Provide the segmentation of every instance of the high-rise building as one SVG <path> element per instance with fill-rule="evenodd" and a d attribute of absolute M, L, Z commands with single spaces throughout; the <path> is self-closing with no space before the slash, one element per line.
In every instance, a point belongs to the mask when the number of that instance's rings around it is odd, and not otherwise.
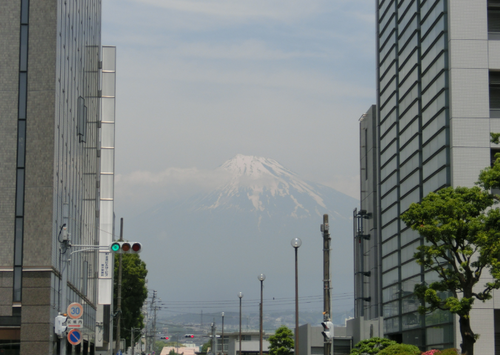
<path fill-rule="evenodd" d="M 0 2 L 0 190 L 0 352 L 10 354 L 58 354 L 65 345 L 82 354 L 94 353 L 96 347 L 106 346 L 110 336 L 107 331 L 100 331 L 109 321 L 112 268 L 112 259 L 92 246 L 107 243 L 101 238 L 112 239 L 113 209 L 114 129 L 114 47 L 101 50 L 101 0 L 46 1 L 5 0 Z M 73 302 L 81 303 L 83 311 L 82 344 L 71 348 L 65 337 L 60 340 L 54 332 L 54 320 L 58 313 L 66 313 L 66 306 Z M 69 239 L 74 247 L 64 249 L 62 241 Z M 113 118 L 101 119 L 101 109 L 104 116 Z M 71 259 L 66 267 L 65 259 Z M 67 275 L 67 284 L 62 283 Z"/>
<path fill-rule="evenodd" d="M 376 0 L 377 64 L 377 102 L 376 115 L 361 119 L 361 211 L 376 219 L 361 218 L 361 231 L 370 235 L 371 240 L 361 238 L 356 257 L 356 316 L 367 324 L 358 323 L 358 331 L 368 338 L 366 328 L 383 324 L 382 334 L 397 341 L 419 345 L 422 349 L 459 347 L 461 338 L 456 318 L 448 313 L 437 311 L 430 315 L 422 316 L 417 313 L 418 302 L 413 295 L 414 284 L 434 281 L 435 275 L 425 272 L 413 259 L 415 249 L 424 242 L 418 234 L 405 226 L 399 217 L 413 202 L 418 202 L 430 192 L 446 186 L 473 186 L 481 170 L 490 164 L 492 156 L 498 147 L 490 142 L 490 132 L 500 132 L 500 0 Z M 477 354 L 500 353 L 500 342 L 494 340 L 500 336 L 500 293 L 495 291 L 493 300 L 483 303 L 476 301 L 472 315 L 472 327 L 480 336 L 475 347 Z M 377 195 L 375 203 L 369 194 L 375 190 Z M 377 149 L 377 155 L 369 155 L 370 149 Z M 370 175 L 370 169 L 373 162 L 377 166 Z"/>

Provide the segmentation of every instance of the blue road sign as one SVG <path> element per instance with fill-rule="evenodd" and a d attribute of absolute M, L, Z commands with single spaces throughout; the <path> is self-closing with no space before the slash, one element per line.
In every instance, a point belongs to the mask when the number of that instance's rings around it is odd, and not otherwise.
<path fill-rule="evenodd" d="M 81 343 L 82 337 L 81 332 L 77 329 L 73 329 L 71 330 L 70 330 L 67 336 L 67 338 L 70 344 L 75 345 L 77 345 Z"/>

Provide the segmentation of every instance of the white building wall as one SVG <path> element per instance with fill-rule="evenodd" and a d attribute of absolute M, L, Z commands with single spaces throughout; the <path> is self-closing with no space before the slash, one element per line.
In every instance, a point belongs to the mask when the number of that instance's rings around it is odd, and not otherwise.
<path fill-rule="evenodd" d="M 487 0 L 448 0 L 449 16 L 450 114 L 451 171 L 451 181 L 453 186 L 463 186 L 472 187 L 477 180 L 480 171 L 490 164 L 490 132 L 500 132 L 500 118 L 490 119 L 489 104 L 489 69 L 500 69 L 500 41 L 494 41 L 488 40 L 487 18 Z M 471 315 L 471 325 L 474 332 L 480 336 L 475 346 L 475 354 L 493 354 L 495 350 L 494 333 L 494 306 L 500 307 L 500 292 L 495 292 L 493 299 L 484 303 L 476 300 Z M 455 347 L 460 348 L 461 336 L 457 317 L 455 317 Z M 485 272 L 485 276 L 479 284 L 478 290 L 488 281 L 489 272 Z"/>

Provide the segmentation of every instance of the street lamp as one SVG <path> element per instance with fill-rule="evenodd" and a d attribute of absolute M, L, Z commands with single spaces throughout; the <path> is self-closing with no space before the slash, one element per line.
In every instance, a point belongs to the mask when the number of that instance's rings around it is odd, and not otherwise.
<path fill-rule="evenodd" d="M 263 339 L 263 282 L 266 278 L 265 274 L 259 274 L 258 279 L 261 283 L 261 293 L 260 312 L 260 331 L 259 350 L 259 355 L 262 355 Z"/>
<path fill-rule="evenodd" d="M 241 347 L 242 339 L 241 328 L 242 310 L 242 301 L 243 293 L 241 292 L 238 293 L 239 301 L 239 354 L 237 355 L 241 355 Z"/>
<path fill-rule="evenodd" d="M 298 355 L 299 343 L 298 329 L 299 327 L 299 319 L 298 296 L 298 248 L 301 246 L 302 242 L 300 238 L 294 238 L 291 242 L 292 247 L 295 249 L 295 324 L 295 345 L 294 347 L 295 355 Z"/>
<path fill-rule="evenodd" d="M 222 328 L 221 345 L 221 351 L 222 355 L 224 355 L 224 312 L 222 312 Z"/>

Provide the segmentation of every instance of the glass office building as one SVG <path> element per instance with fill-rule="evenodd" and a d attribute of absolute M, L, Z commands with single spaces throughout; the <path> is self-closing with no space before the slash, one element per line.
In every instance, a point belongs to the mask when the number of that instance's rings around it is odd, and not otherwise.
<path fill-rule="evenodd" d="M 444 311 L 422 316 L 416 312 L 419 302 L 413 295 L 414 284 L 434 281 L 435 275 L 425 272 L 413 259 L 415 249 L 424 242 L 417 233 L 406 227 L 399 217 L 412 203 L 418 202 L 430 192 L 446 186 L 473 186 L 481 169 L 489 165 L 498 147 L 490 142 L 490 132 L 500 132 L 499 114 L 500 102 L 500 1 L 474 0 L 378 0 L 376 8 L 377 52 L 377 78 L 376 139 L 364 139 L 363 130 L 370 126 L 368 117 L 360 122 L 361 160 L 361 210 L 376 219 L 361 218 L 361 227 L 356 230 L 356 235 L 369 231 L 370 238 L 357 238 L 363 246 L 355 254 L 357 284 L 355 309 L 366 320 L 378 320 L 385 336 L 401 342 L 417 345 L 423 349 L 459 347 L 461 339 L 455 317 Z M 494 337 L 500 337 L 500 319 L 495 308 L 500 308 L 500 296 L 497 291 L 492 300 L 485 303 L 476 302 L 472 317 L 472 328 L 481 336 L 476 344 L 476 352 L 492 354 L 500 350 L 500 344 L 495 345 Z M 374 186 L 377 191 L 376 203 L 369 203 L 367 186 Z M 364 168 L 376 163 L 376 171 L 363 179 Z M 376 155 L 364 154 L 371 149 L 378 150 Z"/>

